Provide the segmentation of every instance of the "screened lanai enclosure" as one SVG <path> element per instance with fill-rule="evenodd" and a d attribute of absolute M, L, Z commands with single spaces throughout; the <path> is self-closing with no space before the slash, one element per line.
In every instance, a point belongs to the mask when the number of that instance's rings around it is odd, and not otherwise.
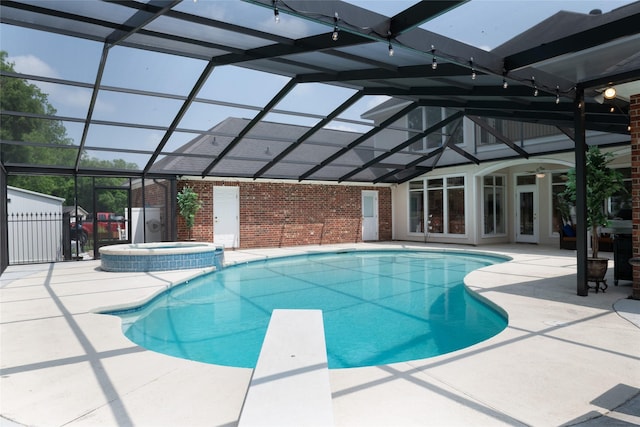
<path fill-rule="evenodd" d="M 10 186 L 64 198 L 65 235 L 58 251 L 59 259 L 71 259 L 107 243 L 176 240 L 179 227 L 175 200 L 182 179 L 234 179 L 254 182 L 337 183 L 392 187 L 441 168 L 575 151 L 579 174 L 589 132 L 599 136 L 592 141 L 602 146 L 630 145 L 630 96 L 640 93 L 640 2 L 533 2 L 525 8 L 517 2 L 465 1 L 304 1 L 286 0 L 17 1 L 2 1 L 0 8 L 2 64 L 0 185 L 3 197 Z M 16 200 L 0 205 L 3 270 L 10 261 L 10 244 L 22 241 L 11 222 Z M 559 134 L 565 137 L 550 144 L 525 144 L 525 139 Z M 491 143 L 491 150 L 469 149 L 460 142 L 467 137 L 477 140 L 473 147 Z M 604 91 L 616 88 L 614 98 Z"/>

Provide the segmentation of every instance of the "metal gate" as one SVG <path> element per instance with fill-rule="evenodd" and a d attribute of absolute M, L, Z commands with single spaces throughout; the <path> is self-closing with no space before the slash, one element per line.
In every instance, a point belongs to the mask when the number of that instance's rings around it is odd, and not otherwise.
<path fill-rule="evenodd" d="M 64 233 L 63 217 L 62 213 L 42 213 L 35 212 L 31 213 L 13 213 L 8 215 L 9 265 L 41 263 L 60 261 L 64 259 L 63 249 Z M 68 236 L 68 225 L 66 228 Z"/>
<path fill-rule="evenodd" d="M 130 182 L 128 187 L 118 186 L 98 186 L 94 184 L 93 191 L 93 212 L 91 220 L 92 226 L 88 233 L 89 237 L 93 242 L 93 259 L 100 259 L 99 248 L 103 246 L 130 242 L 129 236 L 131 231 L 128 219 L 131 217 L 131 193 Z M 104 200 L 109 200 L 117 198 L 123 201 L 122 205 L 117 207 L 115 212 L 108 209 Z"/>

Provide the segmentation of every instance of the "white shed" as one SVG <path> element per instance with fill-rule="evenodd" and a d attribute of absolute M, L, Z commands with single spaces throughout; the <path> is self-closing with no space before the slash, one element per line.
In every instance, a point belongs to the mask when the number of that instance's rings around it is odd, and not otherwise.
<path fill-rule="evenodd" d="M 20 264 L 58 261 L 63 259 L 62 251 L 63 235 L 63 204 L 65 199 L 9 186 L 7 188 L 9 264 Z"/>

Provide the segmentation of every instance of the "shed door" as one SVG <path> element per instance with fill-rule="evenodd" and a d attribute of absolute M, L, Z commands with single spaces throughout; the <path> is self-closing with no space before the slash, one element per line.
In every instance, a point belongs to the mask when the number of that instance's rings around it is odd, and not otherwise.
<path fill-rule="evenodd" d="M 378 191 L 364 190 L 362 192 L 362 241 L 371 241 L 378 240 Z"/>
<path fill-rule="evenodd" d="M 214 231 L 214 243 L 222 245 L 226 248 L 235 248 L 239 247 L 239 187 L 215 186 L 213 192 L 213 211 L 214 223 L 213 227 Z"/>

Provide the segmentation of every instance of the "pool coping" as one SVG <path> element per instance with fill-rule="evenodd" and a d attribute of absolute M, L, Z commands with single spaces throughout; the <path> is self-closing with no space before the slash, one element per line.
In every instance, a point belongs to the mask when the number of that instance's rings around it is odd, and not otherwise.
<path fill-rule="evenodd" d="M 471 347 L 433 358 L 376 367 L 330 370 L 335 425 L 424 425 L 426 419 L 432 425 L 569 425 L 600 417 L 637 395 L 640 388 L 640 374 L 637 369 L 640 349 L 628 344 L 640 340 L 640 329 L 616 313 L 613 305 L 630 294 L 630 285 L 611 286 L 605 294 L 577 297 L 575 287 L 575 252 L 527 245 L 497 245 L 478 248 L 403 242 L 224 251 L 228 264 L 319 250 L 421 248 L 496 253 L 512 257 L 512 261 L 479 269 L 466 276 L 465 285 L 509 312 L 509 327 L 495 337 Z M 97 270 L 97 260 L 52 265 L 6 283 L 0 287 L 2 377 L 0 381 L 2 417 L 26 425 L 102 425 L 125 424 L 152 425 L 236 425 L 252 370 L 202 364 L 161 355 L 136 347 L 122 336 L 117 319 L 95 314 L 94 310 L 148 299 L 153 294 L 196 273 L 190 270 L 146 273 L 110 273 Z"/>

